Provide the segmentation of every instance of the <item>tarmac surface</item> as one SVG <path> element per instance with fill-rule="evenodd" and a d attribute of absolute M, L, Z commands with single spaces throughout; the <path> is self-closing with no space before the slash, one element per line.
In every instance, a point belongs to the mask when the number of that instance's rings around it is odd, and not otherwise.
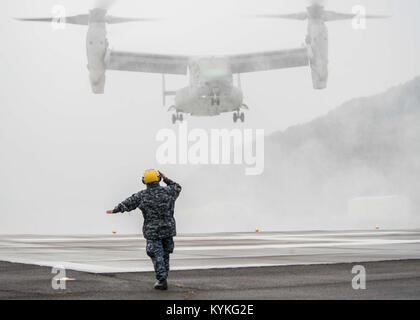
<path fill-rule="evenodd" d="M 0 299 L 234 299 L 420 299 L 420 230 L 373 230 L 368 231 L 331 231 L 213 234 L 180 236 L 176 238 L 176 248 L 171 260 L 170 291 L 162 292 L 153 290 L 154 276 L 151 262 L 145 252 L 145 241 L 138 236 L 0 236 L 0 272 Z M 354 265 L 361 265 L 366 269 L 367 283 L 366 291 L 352 289 L 353 269 Z M 52 267 L 65 268 L 66 272 L 66 290 L 54 290 L 51 283 L 56 274 L 52 272 Z"/>
<path fill-rule="evenodd" d="M 324 299 L 332 300 L 341 299 L 420 299 L 420 260 L 373 262 L 363 263 L 366 273 L 366 290 L 355 290 L 352 286 L 352 269 L 354 264 L 309 265 L 251 268 L 178 271 L 171 272 L 168 291 L 153 290 L 154 276 L 151 272 L 108 274 L 94 274 L 68 270 L 66 276 L 74 280 L 66 281 L 66 290 L 53 290 L 51 281 L 55 275 L 51 273 L 51 268 L 29 265 L 0 262 L 0 299 L 60 299 L 97 299 L 186 300 L 246 300 L 313 299 L 317 300 Z"/>
<path fill-rule="evenodd" d="M 182 235 L 175 238 L 175 251 L 171 258 L 171 270 L 179 270 L 296 265 L 339 263 L 348 263 L 366 261 L 379 261 L 409 259 L 420 259 L 420 230 L 374 230 L 370 231 L 321 231 L 258 233 L 238 233 L 187 235 Z M 153 270 L 151 262 L 145 251 L 145 240 L 139 235 L 132 236 L 122 235 L 111 235 L 109 236 L 0 236 L 0 261 L 55 267 L 94 273 L 144 272 Z"/>

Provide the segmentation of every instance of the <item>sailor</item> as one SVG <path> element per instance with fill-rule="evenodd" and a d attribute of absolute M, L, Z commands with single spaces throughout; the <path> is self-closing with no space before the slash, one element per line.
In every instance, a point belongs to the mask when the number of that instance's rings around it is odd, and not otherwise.
<path fill-rule="evenodd" d="M 138 208 L 142 211 L 144 219 L 143 230 L 143 235 L 147 241 L 146 248 L 147 255 L 150 257 L 153 263 L 157 281 L 154 286 L 155 289 L 162 290 L 167 290 L 168 287 L 167 280 L 170 267 L 169 263 L 170 255 L 174 249 L 174 242 L 173 237 L 176 236 L 176 224 L 174 216 L 174 212 L 175 202 L 181 191 L 181 186 L 175 182 L 166 177 L 162 172 L 152 169 L 144 172 L 142 180 L 146 187 L 146 189 L 134 194 L 130 197 L 116 206 L 113 210 L 108 210 L 106 214 L 112 214 L 128 212 L 132 211 Z M 166 187 L 159 185 L 162 180 L 166 185 Z"/>

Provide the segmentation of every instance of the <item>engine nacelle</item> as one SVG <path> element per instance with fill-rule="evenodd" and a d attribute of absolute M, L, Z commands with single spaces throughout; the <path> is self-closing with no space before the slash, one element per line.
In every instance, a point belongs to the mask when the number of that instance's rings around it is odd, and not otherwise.
<path fill-rule="evenodd" d="M 328 31 L 326 26 L 324 22 L 320 20 L 311 20 L 310 18 L 308 26 L 308 35 L 306 41 L 308 47 L 310 64 L 312 76 L 313 85 L 314 89 L 324 89 L 327 87 L 328 79 Z"/>
<path fill-rule="evenodd" d="M 89 74 L 89 78 L 91 86 L 91 89 L 94 94 L 104 94 L 104 92 L 106 80 L 105 72 L 102 74 L 98 74 L 94 72 L 90 72 Z"/>
<path fill-rule="evenodd" d="M 105 60 L 108 49 L 108 44 L 105 20 L 106 11 L 97 9 L 91 11 L 90 15 L 89 28 L 87 34 L 86 44 L 88 65 L 90 83 L 91 83 L 92 92 L 96 94 L 104 94 L 106 66 Z"/>

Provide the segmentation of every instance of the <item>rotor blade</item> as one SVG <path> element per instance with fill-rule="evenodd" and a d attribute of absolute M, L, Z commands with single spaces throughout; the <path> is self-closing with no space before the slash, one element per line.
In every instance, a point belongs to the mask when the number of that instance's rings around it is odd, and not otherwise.
<path fill-rule="evenodd" d="M 301 20 L 306 20 L 308 16 L 306 12 L 300 12 L 302 13 L 286 14 L 274 14 L 256 15 L 252 15 L 252 17 L 259 18 L 269 18 L 282 19 Z"/>
<path fill-rule="evenodd" d="M 130 22 L 142 22 L 153 21 L 160 20 L 156 18 L 129 18 L 113 16 L 107 16 L 106 18 L 106 22 L 109 24 L 127 23 Z"/>
<path fill-rule="evenodd" d="M 14 18 L 14 19 L 19 21 L 36 22 L 52 22 L 54 18 L 48 17 L 46 18 Z"/>
<path fill-rule="evenodd" d="M 344 20 L 353 19 L 359 17 L 359 16 L 363 18 L 370 19 L 382 19 L 389 18 L 389 16 L 372 15 L 368 15 L 352 14 L 341 13 L 330 11 L 324 11 L 324 21 L 333 21 Z"/>
<path fill-rule="evenodd" d="M 64 22 L 68 24 L 81 25 L 88 25 L 89 23 L 89 15 L 75 15 L 77 16 L 61 17 L 55 17 L 35 18 L 15 18 L 15 19 L 20 21 L 37 22 L 60 22 L 61 19 L 63 19 L 63 23 Z"/>

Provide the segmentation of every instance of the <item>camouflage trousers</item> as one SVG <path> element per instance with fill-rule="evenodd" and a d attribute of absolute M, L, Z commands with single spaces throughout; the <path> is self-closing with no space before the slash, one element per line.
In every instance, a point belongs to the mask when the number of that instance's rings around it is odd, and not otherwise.
<path fill-rule="evenodd" d="M 174 242 L 172 237 L 158 240 L 147 240 L 146 250 L 147 254 L 152 260 L 157 280 L 162 281 L 167 279 L 170 268 L 169 262 L 170 258 L 170 254 L 174 252 Z"/>

